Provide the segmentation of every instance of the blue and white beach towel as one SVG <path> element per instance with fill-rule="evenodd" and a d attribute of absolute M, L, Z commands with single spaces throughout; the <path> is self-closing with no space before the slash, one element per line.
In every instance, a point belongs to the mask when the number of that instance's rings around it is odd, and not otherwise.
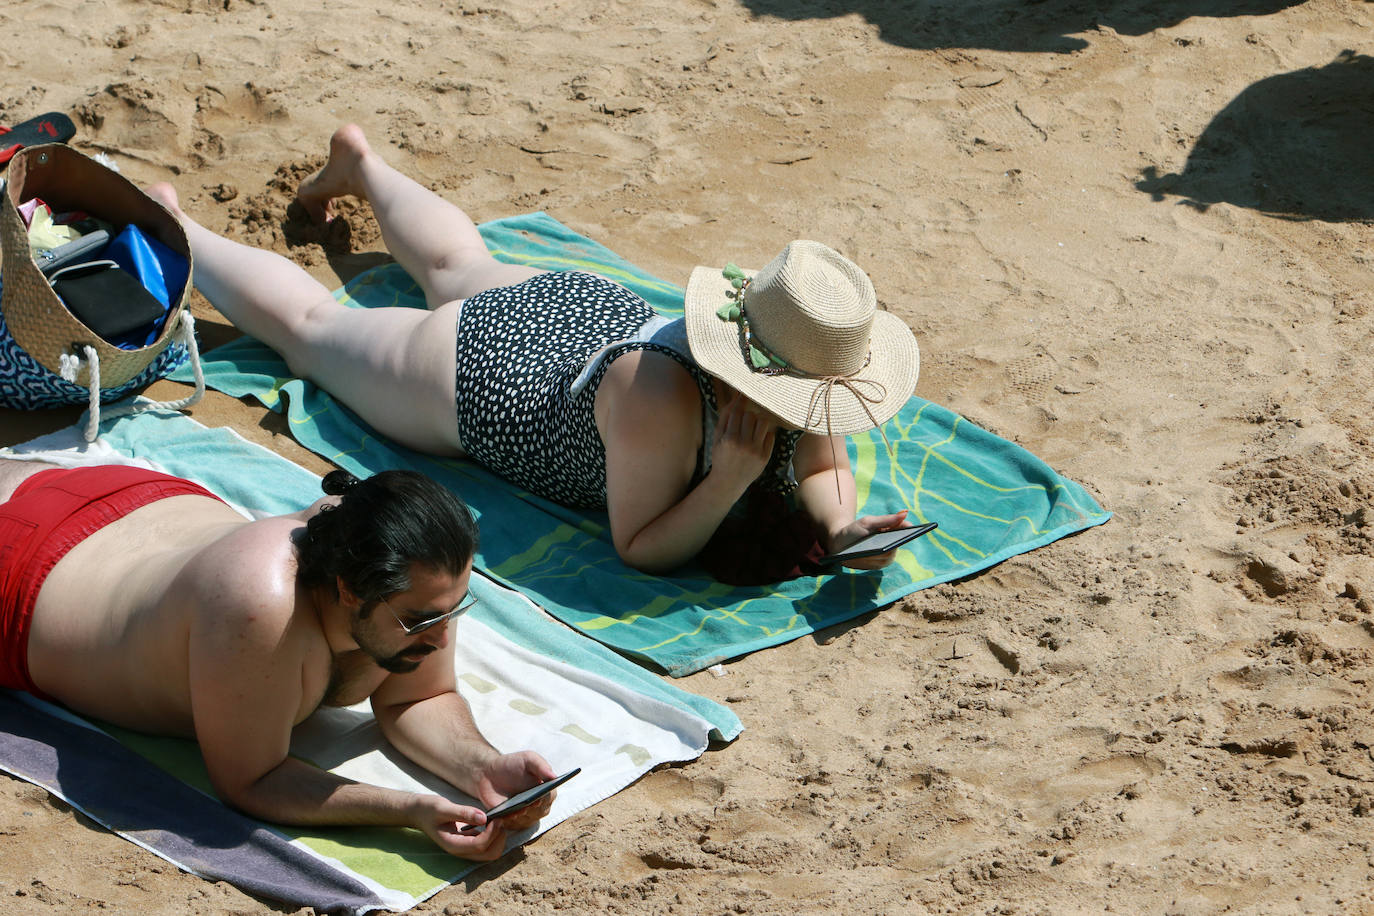
<path fill-rule="evenodd" d="M 405 910 L 477 867 L 442 853 L 419 831 L 375 828 L 290 829 L 257 821 L 230 810 L 214 798 L 197 746 L 189 741 L 145 736 L 86 720 L 23 693 L 0 689 L 0 769 L 43 786 L 101 824 L 192 873 L 232 883 L 250 893 L 324 911 Z M 694 759 L 714 740 L 732 740 L 742 728 L 729 709 L 675 687 L 541 613 L 526 597 L 476 574 L 470 587 L 479 604 L 455 625 L 459 686 L 485 736 L 503 751 L 533 748 L 561 771 L 580 765 L 584 772 L 561 788 L 551 814 L 511 843 L 524 842 L 628 785 L 661 763 Z M 208 429 L 183 416 L 145 414 L 105 422 L 100 442 L 87 446 L 75 428 L 0 453 L 7 458 L 27 455 L 69 465 L 97 462 L 138 463 L 195 480 L 254 518 L 297 511 L 320 496 L 318 477 L 226 429 Z M 293 734 L 292 753 L 353 779 L 402 789 L 432 791 L 467 801 L 460 793 L 391 752 L 365 703 L 354 708 L 321 710 Z"/>

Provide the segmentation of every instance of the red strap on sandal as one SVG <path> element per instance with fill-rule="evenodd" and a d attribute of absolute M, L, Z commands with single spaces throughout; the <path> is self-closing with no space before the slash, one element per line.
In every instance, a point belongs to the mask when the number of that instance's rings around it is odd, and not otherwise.
<path fill-rule="evenodd" d="M 0 142 L 6 144 L 0 150 L 0 164 L 7 163 L 20 148 L 44 143 L 65 142 L 75 135 L 75 126 L 68 116 L 59 112 L 48 112 L 25 121 L 13 127 L 0 127 L 0 137 L 5 137 Z"/>

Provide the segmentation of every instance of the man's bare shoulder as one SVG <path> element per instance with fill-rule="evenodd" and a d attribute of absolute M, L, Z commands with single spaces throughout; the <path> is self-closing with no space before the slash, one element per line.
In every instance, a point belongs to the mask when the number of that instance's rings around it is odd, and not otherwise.
<path fill-rule="evenodd" d="M 285 624 L 294 612 L 297 599 L 297 561 L 294 540 L 304 526 L 299 515 L 271 517 L 239 525 L 196 553 L 181 571 L 179 585 L 195 598 L 194 604 L 212 618 L 236 625 L 252 620 L 274 629 Z"/>

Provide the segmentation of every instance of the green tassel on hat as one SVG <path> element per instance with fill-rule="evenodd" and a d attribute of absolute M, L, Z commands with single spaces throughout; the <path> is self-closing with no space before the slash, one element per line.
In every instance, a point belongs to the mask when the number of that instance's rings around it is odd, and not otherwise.
<path fill-rule="evenodd" d="M 749 353 L 751 362 L 756 369 L 763 369 L 772 367 L 783 368 L 787 368 L 787 363 L 780 358 L 770 353 L 766 353 L 759 348 L 751 344 L 749 348 Z"/>
<path fill-rule="evenodd" d="M 736 292 L 727 294 L 731 299 L 718 308 L 716 314 L 722 321 L 739 321 L 742 317 L 743 312 L 739 302 L 739 292 L 745 286 L 746 278 L 742 270 L 736 264 L 730 263 L 722 271 L 722 275 L 731 282 L 732 286 Z"/>

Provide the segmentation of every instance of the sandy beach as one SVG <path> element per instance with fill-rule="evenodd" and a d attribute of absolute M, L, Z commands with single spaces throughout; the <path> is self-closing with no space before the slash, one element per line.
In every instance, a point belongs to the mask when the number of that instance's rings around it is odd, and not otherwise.
<path fill-rule="evenodd" d="M 910 323 L 923 352 L 918 393 L 1033 451 L 1116 513 L 1111 522 L 851 622 L 674 682 L 730 706 L 746 725 L 741 738 L 688 764 L 659 770 L 417 908 L 414 913 L 1158 913 L 1374 913 L 1374 557 L 1374 364 L 1370 360 L 1374 227 L 1372 3 L 1347 0 L 945 2 L 724 0 L 625 3 L 439 0 L 13 0 L 0 9 L 0 124 L 58 109 L 77 122 L 76 148 L 106 154 L 136 182 L 171 181 L 188 213 L 214 230 L 291 257 L 332 288 L 386 257 L 366 204 L 322 232 L 292 200 L 298 182 L 321 165 L 333 129 L 354 120 L 391 162 L 482 220 L 541 210 L 677 284 L 698 264 L 762 265 L 793 237 L 834 245 L 870 272 L 882 306 Z M 293 910 L 181 872 L 27 784 L 0 777 L 0 895 L 5 913 L 247 914 Z M 319 473 L 329 466 L 291 441 L 280 419 L 257 405 L 211 393 L 189 413 L 202 424 L 230 427 Z M 77 409 L 0 416 L 0 444 L 13 444 L 76 421 Z M 199 296 L 194 308 L 205 349 L 237 335 Z M 147 393 L 180 398 L 187 388 L 164 380 Z"/>

